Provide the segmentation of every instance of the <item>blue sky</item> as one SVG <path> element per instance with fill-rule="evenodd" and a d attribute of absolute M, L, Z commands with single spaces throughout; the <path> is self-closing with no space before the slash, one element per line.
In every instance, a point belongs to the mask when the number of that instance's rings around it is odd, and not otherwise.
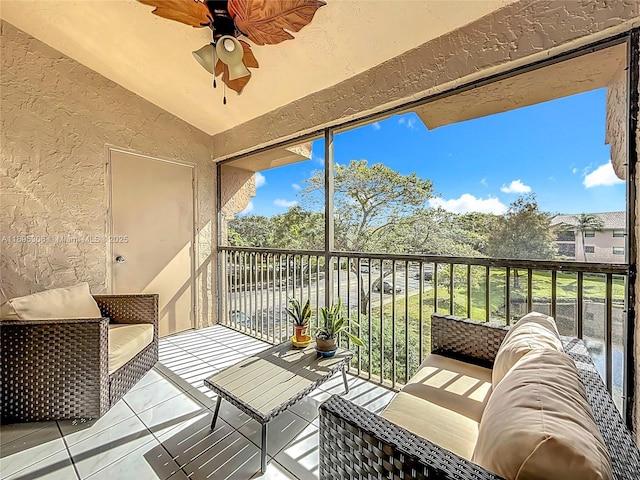
<path fill-rule="evenodd" d="M 616 178 L 610 165 L 609 145 L 605 145 L 605 88 L 503 113 L 428 130 L 414 113 L 401 115 L 335 135 L 335 163 L 345 164 L 354 159 L 365 159 L 372 163 L 382 163 L 405 174 L 416 172 L 420 177 L 431 180 L 437 197 L 430 201 L 430 205 L 461 213 L 472 211 L 502 213 L 520 194 L 535 193 L 541 209 L 553 213 L 571 213 L 621 211 L 625 209 L 625 184 Z M 314 170 L 322 169 L 324 146 L 322 140 L 314 142 L 312 160 L 265 171 L 258 175 L 256 195 L 245 212 L 269 216 L 283 212 L 300 201 L 299 189 Z"/>

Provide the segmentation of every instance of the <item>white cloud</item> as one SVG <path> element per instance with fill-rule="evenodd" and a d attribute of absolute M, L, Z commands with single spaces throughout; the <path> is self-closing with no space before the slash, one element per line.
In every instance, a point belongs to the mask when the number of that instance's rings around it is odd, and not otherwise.
<path fill-rule="evenodd" d="M 415 118 L 408 116 L 411 114 L 407 114 L 407 115 L 400 116 L 398 119 L 398 124 L 401 125 L 405 125 L 407 129 L 412 130 L 416 130 L 416 125 Z"/>
<path fill-rule="evenodd" d="M 249 201 L 249 202 L 245 208 L 245 209 L 238 213 L 238 215 L 244 215 L 249 213 L 254 210 L 254 205 L 252 201 Z"/>
<path fill-rule="evenodd" d="M 279 207 L 288 208 L 296 206 L 298 202 L 294 200 L 290 201 L 283 199 L 278 199 L 274 200 L 273 204 Z"/>
<path fill-rule="evenodd" d="M 295 183 L 294 182 L 291 186 L 294 190 L 298 191 L 302 188 L 301 187 L 299 184 Z"/>
<path fill-rule="evenodd" d="M 512 181 L 507 187 L 504 183 L 500 190 L 505 193 L 527 193 L 531 192 L 531 187 L 526 185 L 522 183 L 520 179 Z"/>
<path fill-rule="evenodd" d="M 456 213 L 463 213 L 476 212 L 485 213 L 502 214 L 507 211 L 507 206 L 501 203 L 498 198 L 490 198 L 484 199 L 478 198 L 468 193 L 460 195 L 460 198 L 447 200 L 440 198 L 435 198 L 429 199 L 429 205 L 434 208 L 442 208 L 445 210 Z"/>
<path fill-rule="evenodd" d="M 480 182 L 480 184 L 484 186 L 485 188 L 488 187 L 488 183 L 486 179 L 487 178 L 482 178 Z"/>
<path fill-rule="evenodd" d="M 381 129 L 381 125 L 380 122 L 374 122 L 372 125 L 373 129 L 375 130 L 379 130 Z"/>
<path fill-rule="evenodd" d="M 611 162 L 607 162 L 597 168 L 592 172 L 585 175 L 583 183 L 586 188 L 591 188 L 597 186 L 611 186 L 616 184 L 625 183 L 617 177 L 613 169 Z"/>
<path fill-rule="evenodd" d="M 266 183 L 266 179 L 264 175 L 259 172 L 256 172 L 255 175 L 255 187 L 258 188 L 264 186 Z"/>
<path fill-rule="evenodd" d="M 575 174 L 578 172 L 578 169 L 574 167 L 572 170 L 572 173 Z"/>

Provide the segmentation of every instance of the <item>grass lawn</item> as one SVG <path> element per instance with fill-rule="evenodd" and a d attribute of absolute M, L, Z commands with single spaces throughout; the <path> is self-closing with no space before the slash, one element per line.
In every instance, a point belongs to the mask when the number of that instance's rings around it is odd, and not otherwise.
<path fill-rule="evenodd" d="M 423 355 L 429 354 L 431 347 L 431 314 L 435 311 L 433 282 L 425 282 L 421 306 L 419 293 L 411 289 L 408 298 L 398 298 L 395 302 L 382 305 L 383 321 L 380 326 L 380 306 L 373 307 L 371 312 L 372 350 L 371 366 L 368 361 L 369 319 L 364 316 L 360 320 L 361 336 L 367 346 L 361 352 L 364 370 L 370 367 L 376 378 L 381 372 L 379 349 L 384 348 L 384 377 L 389 380 L 393 375 L 391 364 L 396 363 L 396 380 L 401 383 L 415 372 L 421 360 L 419 352 L 420 313 L 422 309 L 422 337 Z M 471 296 L 471 316 L 467 312 L 467 289 L 466 266 L 454 271 L 454 315 L 485 320 L 485 285 L 484 268 L 472 269 Z M 575 310 L 573 306 L 577 300 L 577 274 L 567 273 L 558 273 L 556 278 L 557 320 L 561 334 L 573 334 Z M 490 275 L 490 318 L 492 322 L 504 322 L 505 286 L 505 269 L 495 269 Z M 533 270 L 532 295 L 534 305 L 544 305 L 550 308 L 552 279 L 550 272 Z M 583 279 L 583 298 L 592 304 L 604 304 L 606 289 L 606 275 L 585 275 Z M 526 310 L 527 280 L 527 271 L 521 271 L 515 288 L 513 271 L 510 278 L 512 309 L 512 317 L 520 317 L 520 311 L 516 306 L 523 306 Z M 449 313 L 450 294 L 448 285 L 439 285 L 437 292 L 439 313 Z M 619 305 L 624 301 L 625 278 L 614 277 L 612 288 L 614 302 Z M 601 320 L 590 321 L 585 317 L 584 334 L 598 337 L 603 326 Z M 409 370 L 405 366 L 407 350 L 409 355 Z M 563 314 L 562 305 L 570 306 Z M 448 280 L 448 276 L 441 275 L 440 280 Z M 405 305 L 409 317 L 405 320 Z"/>
<path fill-rule="evenodd" d="M 503 269 L 490 272 L 490 313 L 492 320 L 501 317 L 504 321 L 504 307 L 506 299 L 505 273 Z M 482 320 L 486 318 L 485 278 L 483 272 L 472 270 L 471 295 L 471 318 Z M 532 298 L 535 303 L 547 303 L 551 302 L 552 286 L 551 272 L 533 270 L 532 275 Z M 577 300 L 577 274 L 569 273 L 558 273 L 556 280 L 556 295 L 558 304 Z M 454 314 L 467 317 L 467 285 L 466 267 L 454 272 Z M 606 290 L 606 277 L 602 275 L 589 275 L 585 274 L 583 278 L 583 298 L 597 302 L 604 302 Z M 527 303 L 527 271 L 519 273 L 517 281 L 512 271 L 510 279 L 510 296 L 512 304 Z M 450 313 L 450 293 L 448 285 L 440 285 L 437 290 L 438 300 L 437 312 Z M 434 290 L 431 282 L 426 282 L 423 294 L 423 316 L 429 316 L 434 310 Z M 624 299 L 625 281 L 622 276 L 614 276 L 612 290 L 614 301 L 622 303 Z M 409 297 L 408 309 L 410 318 L 418 319 L 420 310 L 419 294 L 415 293 Z M 405 299 L 401 298 L 395 301 L 396 318 L 404 318 Z M 391 316 L 393 307 L 390 303 L 383 307 L 384 316 Z"/>

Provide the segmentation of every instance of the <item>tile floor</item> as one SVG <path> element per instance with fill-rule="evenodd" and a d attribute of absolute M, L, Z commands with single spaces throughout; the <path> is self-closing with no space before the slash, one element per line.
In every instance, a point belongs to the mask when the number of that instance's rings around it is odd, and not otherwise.
<path fill-rule="evenodd" d="M 260 425 L 223 400 L 215 432 L 209 429 L 216 396 L 203 385 L 203 379 L 224 368 L 270 346 L 265 343 L 221 326 L 214 327 L 175 335 L 160 340 L 160 362 L 137 385 L 102 418 L 92 421 L 66 421 L 0 425 L 0 476 L 4 479 L 106 479 L 110 480 L 127 479 L 141 480 L 164 479 L 313 479 L 318 477 L 318 405 L 333 393 L 344 394 L 341 375 L 337 375 L 288 411 L 278 416 L 269 424 L 268 465 L 266 474 L 259 474 L 260 455 Z M 393 392 L 349 375 L 350 390 L 347 398 L 373 411 L 380 411 L 393 397 Z"/>

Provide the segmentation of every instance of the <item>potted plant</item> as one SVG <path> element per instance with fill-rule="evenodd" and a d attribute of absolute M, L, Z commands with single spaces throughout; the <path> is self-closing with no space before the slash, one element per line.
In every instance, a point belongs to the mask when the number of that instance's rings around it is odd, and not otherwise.
<path fill-rule="evenodd" d="M 308 337 L 306 333 L 312 313 L 309 299 L 303 306 L 298 299 L 291 298 L 289 302 L 289 308 L 285 309 L 288 315 L 292 318 L 294 322 L 295 338 L 297 342 L 304 342 Z"/>
<path fill-rule="evenodd" d="M 316 330 L 316 347 L 319 353 L 324 356 L 333 356 L 337 348 L 336 341 L 342 332 L 356 345 L 364 347 L 364 344 L 360 338 L 354 335 L 349 331 L 347 319 L 342 312 L 342 302 L 339 298 L 337 303 L 333 304 L 328 308 L 321 308 L 322 323 Z"/>

